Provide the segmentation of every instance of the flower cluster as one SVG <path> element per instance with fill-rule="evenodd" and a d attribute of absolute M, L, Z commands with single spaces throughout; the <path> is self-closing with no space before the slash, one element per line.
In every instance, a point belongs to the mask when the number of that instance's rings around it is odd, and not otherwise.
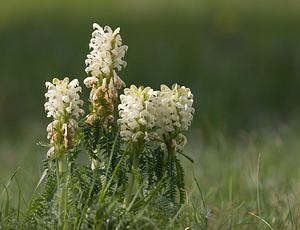
<path fill-rule="evenodd" d="M 125 141 L 131 141 L 136 142 L 142 139 L 149 140 L 148 132 L 154 127 L 155 123 L 155 110 L 153 104 L 153 90 L 149 87 L 144 88 L 142 87 L 137 88 L 135 85 L 131 85 L 131 87 L 124 90 L 124 94 L 120 95 L 121 103 L 118 107 L 120 116 L 121 118 L 117 120 L 120 125 L 121 123 L 121 130 L 120 134 Z"/>
<path fill-rule="evenodd" d="M 120 28 L 117 28 L 114 32 L 109 26 L 105 26 L 104 29 L 94 22 L 93 27 L 96 30 L 92 33 L 92 37 L 89 45 L 92 50 L 87 56 L 87 58 L 85 62 L 87 66 L 85 70 L 90 76 L 85 79 L 84 83 L 88 88 L 92 88 L 89 98 L 92 104 L 92 111 L 87 117 L 87 122 L 92 124 L 96 117 L 104 117 L 107 122 L 112 122 L 113 118 L 114 103 L 117 101 L 118 96 L 117 89 L 119 89 L 126 84 L 121 80 L 116 71 L 120 71 L 127 63 L 123 59 L 128 47 L 122 44 L 122 40 L 119 34 Z"/>
<path fill-rule="evenodd" d="M 62 80 L 54 78 L 52 83 L 46 82 L 47 90 L 45 108 L 48 117 L 53 117 L 53 121 L 47 126 L 47 137 L 50 141 L 50 148 L 47 155 L 50 159 L 56 159 L 56 171 L 60 178 L 67 174 L 70 162 L 76 158 L 76 154 L 71 154 L 73 150 L 78 150 L 83 146 L 91 156 L 91 170 L 100 169 L 99 173 L 103 172 L 103 184 L 97 205 L 101 205 L 113 185 L 116 192 L 121 191 L 117 196 L 124 197 L 124 206 L 128 209 L 130 204 L 133 204 L 132 193 L 135 186 L 135 180 L 146 184 L 141 195 L 158 194 L 163 196 L 171 202 L 175 202 L 177 191 L 180 196 L 180 203 L 184 202 L 184 172 L 177 158 L 177 153 L 182 153 L 183 149 L 187 142 L 183 132 L 188 130 L 194 115 L 193 100 L 193 95 L 188 88 L 174 84 L 171 89 L 162 84 L 159 91 L 155 91 L 149 87 L 138 87 L 132 85 L 124 90 L 124 94 L 120 95 L 121 102 L 118 106 L 119 114 L 117 122 L 121 129 L 115 129 L 114 118 L 114 107 L 119 98 L 117 90 L 126 85 L 116 73 L 128 64 L 123 60 L 128 47 L 122 44 L 120 33 L 120 27 L 113 31 L 109 26 L 101 27 L 94 22 L 92 36 L 89 46 L 91 50 L 85 61 L 87 77 L 83 80 L 87 88 L 91 88 L 89 99 L 91 103 L 89 107 L 89 114 L 83 119 L 78 132 L 78 116 L 85 114 L 81 107 L 83 103 L 78 94 L 82 90 L 77 79 L 70 82 L 67 77 Z M 120 142 L 120 137 L 128 144 L 124 150 Z M 126 173 L 130 174 L 127 180 L 123 179 Z"/>
<path fill-rule="evenodd" d="M 165 85 L 161 85 L 161 91 L 154 91 L 149 87 L 145 88 L 144 90 L 133 85 L 129 88 L 124 89 L 125 95 L 120 95 L 121 103 L 119 106 L 119 113 L 121 118 L 117 122 L 121 124 L 121 135 L 124 141 L 137 141 L 139 137 L 143 137 L 145 140 L 149 140 L 149 131 L 156 128 L 156 132 L 151 132 L 150 139 L 157 140 L 163 151 L 167 151 L 167 146 L 171 146 L 177 152 L 182 152 L 187 142 L 186 137 L 181 133 L 187 130 L 190 125 L 193 118 L 194 108 L 192 107 L 193 101 L 193 95 L 189 89 L 175 84 L 172 89 L 169 88 Z"/>
<path fill-rule="evenodd" d="M 92 28 L 96 29 L 92 34 L 92 38 L 89 45 L 93 50 L 91 52 L 87 57 L 86 62 L 87 65 L 86 72 L 91 72 L 91 76 L 97 76 L 110 75 L 111 71 L 115 72 L 115 67 L 119 72 L 123 66 L 125 67 L 127 63 L 121 59 L 125 56 L 125 51 L 127 51 L 128 47 L 122 44 L 122 40 L 119 34 L 120 28 L 117 28 L 114 32 L 109 26 L 105 26 L 104 29 L 100 26 L 98 24 L 94 23 Z M 123 83 L 121 80 L 121 84 Z"/>
<path fill-rule="evenodd" d="M 50 141 L 51 148 L 49 150 L 47 154 L 49 156 L 54 154 L 55 148 L 55 144 L 60 143 L 65 149 L 72 144 L 75 132 L 78 126 L 76 119 L 78 118 L 80 114 L 84 115 L 84 111 L 79 106 L 83 104 L 83 101 L 79 99 L 78 92 L 81 92 L 81 88 L 77 79 L 74 80 L 69 83 L 69 78 L 65 77 L 62 81 L 54 77 L 53 82 L 54 83 L 46 82 L 46 86 L 48 90 L 45 96 L 48 100 L 45 104 L 45 110 L 48 111 L 47 117 L 53 117 L 54 121 L 49 124 L 47 128 L 48 135 L 47 137 Z"/>
<path fill-rule="evenodd" d="M 181 87 L 175 83 L 171 89 L 165 85 L 161 85 L 161 91 L 158 92 L 158 96 L 157 117 L 157 125 L 156 138 L 160 141 L 161 149 L 166 150 L 168 144 L 175 148 L 175 152 L 182 152 L 183 149 L 187 142 L 186 137 L 182 133 L 183 131 L 187 131 L 190 125 L 193 118 L 194 108 L 192 107 L 193 103 L 193 95 L 190 90 L 190 89 L 183 86 Z"/>

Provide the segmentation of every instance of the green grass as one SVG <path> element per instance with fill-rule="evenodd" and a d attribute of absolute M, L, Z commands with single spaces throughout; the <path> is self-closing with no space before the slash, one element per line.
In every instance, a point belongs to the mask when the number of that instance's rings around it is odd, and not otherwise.
<path fill-rule="evenodd" d="M 197 178 L 201 186 L 206 206 L 214 210 L 214 212 L 209 221 L 209 225 L 211 229 L 243 229 L 248 227 L 258 229 L 265 229 L 266 225 L 265 221 L 275 229 L 298 229 L 299 223 L 299 175 L 300 171 L 298 166 L 300 161 L 299 148 L 299 133 L 297 129 L 282 125 L 282 126 L 266 130 L 254 131 L 249 133 L 245 132 L 241 132 L 239 136 L 232 138 L 225 137 L 222 132 L 214 132 L 209 141 L 192 139 L 186 152 L 189 153 L 189 149 L 196 160 L 193 171 Z M 192 177 L 189 173 L 186 178 L 190 178 L 187 185 L 189 188 L 193 187 L 193 182 Z"/>

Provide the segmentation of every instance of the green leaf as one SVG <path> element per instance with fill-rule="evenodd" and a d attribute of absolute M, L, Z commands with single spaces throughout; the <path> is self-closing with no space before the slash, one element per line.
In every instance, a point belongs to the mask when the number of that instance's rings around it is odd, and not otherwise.
<path fill-rule="evenodd" d="M 139 189 L 142 185 L 142 180 L 141 176 L 137 170 L 133 167 L 132 168 L 132 169 L 134 176 L 136 179 L 138 187 Z"/>
<path fill-rule="evenodd" d="M 183 153 L 184 152 L 179 152 L 179 154 L 183 156 L 187 159 L 192 163 L 194 163 L 194 162 L 193 158 Z"/>

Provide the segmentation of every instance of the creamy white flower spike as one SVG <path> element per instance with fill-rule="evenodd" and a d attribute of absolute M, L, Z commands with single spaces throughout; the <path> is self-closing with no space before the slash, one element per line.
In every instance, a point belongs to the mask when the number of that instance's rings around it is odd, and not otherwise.
<path fill-rule="evenodd" d="M 116 103 L 118 96 L 117 90 L 126 85 L 116 73 L 128 64 L 123 59 L 128 48 L 126 45 L 122 45 L 122 40 L 119 34 L 120 28 L 118 28 L 114 31 L 108 26 L 102 27 L 95 23 L 94 22 L 93 27 L 95 30 L 92 34 L 89 46 L 91 50 L 90 54 L 87 55 L 87 59 L 85 61 L 87 67 L 85 68 L 86 73 L 92 75 L 83 81 L 87 88 L 92 88 L 90 96 L 90 100 L 93 106 L 93 110 L 87 117 L 87 122 L 92 123 L 96 117 L 100 117 L 104 114 L 109 114 L 110 118 L 106 117 L 106 121 L 114 119 L 111 119 L 114 107 L 113 104 Z M 105 112 L 99 113 L 100 110 Z"/>
<path fill-rule="evenodd" d="M 64 146 L 65 149 L 72 144 L 74 138 L 75 130 L 79 127 L 76 120 L 80 114 L 84 115 L 84 111 L 80 107 L 84 102 L 80 100 L 78 92 L 81 92 L 81 88 L 77 79 L 74 80 L 69 83 L 69 78 L 65 77 L 63 80 L 59 80 L 56 78 L 53 79 L 53 83 L 46 82 L 46 86 L 49 91 L 44 95 L 48 100 L 45 104 L 45 110 L 48 111 L 47 117 L 53 117 L 54 121 L 50 123 L 47 127 L 48 136 L 47 137 L 50 141 L 50 148 L 47 154 L 49 156 L 54 154 L 55 147 L 54 149 L 55 144 Z"/>
<path fill-rule="evenodd" d="M 118 107 L 119 111 L 120 119 L 118 119 L 118 123 L 121 124 L 121 130 L 120 134 L 124 141 L 128 142 L 132 140 L 133 142 L 137 142 L 142 139 L 149 140 L 149 131 L 154 127 L 155 123 L 155 111 L 153 99 L 153 90 L 149 87 L 144 88 L 142 87 L 137 88 L 135 85 L 131 85 L 131 87 L 124 90 L 124 94 L 120 95 L 121 103 Z"/>
<path fill-rule="evenodd" d="M 85 71 L 93 76 L 101 78 L 106 78 L 112 76 L 114 83 L 118 88 L 125 84 L 118 76 L 115 70 L 116 69 L 119 71 L 128 64 L 123 59 L 128 48 L 128 46 L 122 44 L 122 40 L 119 34 L 120 28 L 117 28 L 114 32 L 109 26 L 105 26 L 104 29 L 94 22 L 93 27 L 95 30 L 92 34 L 89 46 L 92 50 L 88 56 L 85 62 L 87 66 Z"/>
<path fill-rule="evenodd" d="M 157 98 L 158 104 L 156 108 L 156 112 L 157 120 L 156 125 L 158 128 L 156 132 L 156 138 L 162 142 L 160 143 L 170 143 L 171 141 L 171 146 L 174 147 L 176 152 L 182 152 L 184 147 L 187 142 L 186 137 L 182 133 L 182 131 L 187 131 L 191 123 L 195 109 L 192 107 L 193 101 L 193 95 L 189 88 L 181 87 L 175 83 L 171 89 L 165 85 L 161 85 L 161 91 L 156 91 Z M 165 145 L 161 144 L 162 149 L 165 149 Z"/>
<path fill-rule="evenodd" d="M 45 104 L 45 110 L 48 111 L 47 117 L 55 117 L 53 118 L 66 117 L 68 118 L 73 117 L 78 118 L 80 114 L 84 114 L 84 111 L 78 106 L 83 104 L 83 101 L 79 99 L 78 92 L 81 92 L 81 87 L 78 87 L 79 83 L 77 79 L 75 79 L 69 83 L 69 78 L 65 77 L 63 80 L 59 80 L 56 78 L 53 79 L 53 84 L 49 82 L 46 82 L 46 86 L 48 91 L 44 96 L 49 100 Z"/>

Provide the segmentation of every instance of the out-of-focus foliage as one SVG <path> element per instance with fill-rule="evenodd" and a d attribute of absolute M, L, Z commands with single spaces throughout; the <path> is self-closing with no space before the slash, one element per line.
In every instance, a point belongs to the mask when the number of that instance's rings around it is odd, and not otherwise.
<path fill-rule="evenodd" d="M 88 45 L 92 30 L 92 23 L 97 22 L 102 26 L 109 25 L 114 29 L 120 25 L 123 42 L 130 47 L 126 58 L 128 65 L 120 76 L 129 87 L 133 83 L 137 85 L 142 84 L 158 89 L 161 83 L 171 84 L 175 82 L 190 87 L 195 96 L 196 120 L 202 126 L 213 126 L 230 130 L 239 130 L 259 125 L 264 121 L 279 121 L 290 118 L 299 111 L 300 103 L 300 41 L 300 4 L 291 0 L 287 2 L 277 1 L 191 1 L 71 1 L 31 1 L 2 1 L 0 9 L 0 74 L 1 78 L 0 91 L 0 111 L 1 133 L 23 131 L 26 126 L 44 121 L 45 113 L 43 108 L 45 88 L 44 82 L 55 77 L 62 78 L 66 76 L 79 79 L 83 88 L 83 98 L 87 107 L 88 91 L 81 82 L 86 77 L 84 60 L 89 51 Z"/>

